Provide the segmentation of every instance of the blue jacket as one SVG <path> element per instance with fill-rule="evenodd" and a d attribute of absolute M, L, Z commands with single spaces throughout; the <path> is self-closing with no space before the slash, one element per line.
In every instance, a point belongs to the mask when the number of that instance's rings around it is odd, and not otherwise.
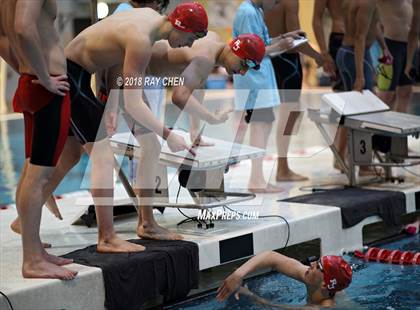
<path fill-rule="evenodd" d="M 243 110 L 273 107 L 280 104 L 280 99 L 273 66 L 270 57 L 265 56 L 258 71 L 250 69 L 244 76 L 238 75 L 233 75 L 235 92 L 235 110 Z M 236 13 L 233 25 L 233 37 L 246 33 L 253 33 L 259 35 L 264 41 L 267 47 L 271 42 L 266 24 L 265 24 L 262 10 L 256 6 L 249 0 L 245 0 L 239 7 Z"/>

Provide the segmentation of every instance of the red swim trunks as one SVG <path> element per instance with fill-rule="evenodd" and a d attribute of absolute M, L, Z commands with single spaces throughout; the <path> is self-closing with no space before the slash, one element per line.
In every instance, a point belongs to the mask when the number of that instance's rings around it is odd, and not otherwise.
<path fill-rule="evenodd" d="M 56 166 L 58 160 L 61 154 L 68 135 L 70 124 L 71 107 L 70 102 L 70 95 L 68 92 L 64 97 L 52 93 L 40 85 L 31 82 L 38 77 L 27 74 L 22 74 L 19 79 L 18 86 L 13 101 L 14 112 L 23 112 L 24 116 L 25 130 L 25 157 L 30 159 L 31 164 L 42 166 Z"/>

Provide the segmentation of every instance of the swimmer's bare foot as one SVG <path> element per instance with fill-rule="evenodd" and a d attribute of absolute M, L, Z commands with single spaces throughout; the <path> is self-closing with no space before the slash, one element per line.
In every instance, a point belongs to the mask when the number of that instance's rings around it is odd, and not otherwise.
<path fill-rule="evenodd" d="M 286 172 L 282 172 L 278 171 L 276 177 L 276 181 L 279 182 L 293 182 L 304 181 L 308 180 L 308 178 L 304 176 L 298 174 L 289 169 Z"/>
<path fill-rule="evenodd" d="M 72 264 L 74 261 L 71 259 L 64 258 L 50 254 L 45 251 L 43 253 L 44 258 L 49 262 L 58 266 L 62 266 L 70 264 Z"/>
<path fill-rule="evenodd" d="M 114 234 L 110 237 L 106 238 L 101 238 L 100 236 L 97 247 L 97 251 L 101 253 L 113 253 L 136 252 L 140 252 L 145 250 L 144 246 L 129 242 L 121 239 Z"/>
<path fill-rule="evenodd" d="M 11 230 L 17 234 L 21 235 L 21 231 L 20 220 L 18 216 L 11 224 L 10 226 Z M 52 246 L 51 244 L 47 243 L 42 243 L 43 248 L 51 248 Z"/>
<path fill-rule="evenodd" d="M 66 280 L 72 280 L 76 277 L 77 273 L 76 271 L 72 271 L 60 266 L 58 266 L 44 259 L 40 259 L 38 260 L 34 260 L 30 262 L 24 262 L 22 268 L 22 273 L 23 277 L 28 278 L 46 278 Z"/>
<path fill-rule="evenodd" d="M 163 227 L 158 225 L 157 223 L 151 224 L 146 224 L 142 223 L 144 224 L 138 226 L 137 230 L 137 234 L 140 238 L 144 239 L 161 240 L 182 240 L 183 238 L 182 236 L 175 233 Z"/>
<path fill-rule="evenodd" d="M 253 193 L 277 193 L 282 192 L 285 190 L 283 188 L 269 183 L 267 184 L 249 184 L 248 186 L 248 190 Z"/>

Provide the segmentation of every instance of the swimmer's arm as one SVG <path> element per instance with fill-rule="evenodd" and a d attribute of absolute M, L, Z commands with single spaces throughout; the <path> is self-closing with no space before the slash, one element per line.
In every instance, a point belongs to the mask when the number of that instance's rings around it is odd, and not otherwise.
<path fill-rule="evenodd" d="M 17 72 L 19 72 L 19 65 L 10 48 L 10 46 L 8 38 L 4 36 L 0 36 L 0 56 Z"/>
<path fill-rule="evenodd" d="M 291 0 L 286 0 L 284 1 L 285 11 L 285 20 L 286 32 L 290 32 L 301 29 L 300 28 L 300 24 L 299 19 L 298 13 L 299 15 L 299 4 L 297 1 Z"/>
<path fill-rule="evenodd" d="M 120 65 L 116 65 L 104 71 L 103 74 L 105 74 L 105 78 L 106 90 L 108 95 L 108 99 L 106 104 L 107 106 L 106 108 L 108 112 L 112 112 L 116 113 L 118 112 L 119 102 L 120 86 L 117 85 L 117 78 L 122 76 L 123 69 Z"/>
<path fill-rule="evenodd" d="M 268 258 L 270 262 L 272 268 L 281 273 L 298 281 L 305 283 L 305 274 L 308 269 L 309 268 L 297 260 L 286 256 L 276 252 L 272 251 Z"/>
<path fill-rule="evenodd" d="M 207 142 L 203 141 L 201 134 L 200 121 L 200 119 L 195 116 L 190 114 L 189 116 L 190 124 L 190 129 L 189 131 L 190 135 L 190 139 L 193 144 L 194 147 L 203 146 L 213 146 L 214 144 L 215 143 Z M 202 104 L 204 97 L 205 93 L 204 84 L 203 84 L 198 87 L 200 88 L 193 92 L 193 94 L 194 98 L 201 104 Z"/>
<path fill-rule="evenodd" d="M 266 46 L 266 49 L 265 56 L 269 56 L 270 54 L 274 54 L 279 52 L 280 51 L 284 52 L 282 51 L 288 50 L 288 48 L 286 48 L 282 45 L 282 41 L 280 40 L 286 40 L 283 38 L 278 37 L 273 39 L 272 40 L 271 44 Z M 291 41 L 290 42 L 290 44 L 292 43 L 292 39 L 288 38 L 287 40 Z"/>
<path fill-rule="evenodd" d="M 201 141 L 201 137 L 198 137 L 198 135 L 200 128 L 200 120 L 197 118 L 191 115 L 189 117 L 190 127 L 190 131 L 189 129 L 191 141 L 194 142 L 194 140 L 198 140 L 199 138 Z M 195 143 L 199 145 L 199 141 L 198 141 Z"/>
<path fill-rule="evenodd" d="M 307 42 L 293 49 L 292 50 L 303 54 L 315 60 L 315 61 L 319 67 L 323 65 L 324 62 L 323 61 L 320 53 L 318 53 L 314 48 L 313 50 L 312 46 Z"/>
<path fill-rule="evenodd" d="M 364 82 L 364 56 L 366 45 L 366 39 L 368 31 L 368 27 L 371 21 L 373 14 L 372 10 L 369 9 L 369 4 L 363 0 L 358 0 L 358 7 L 356 11 L 354 22 L 356 26 L 354 41 L 355 57 L 356 75 L 355 90 L 362 91 Z"/>
<path fill-rule="evenodd" d="M 195 116 L 190 114 L 189 116 L 190 126 L 190 137 L 194 137 L 195 138 L 190 140 L 193 141 L 197 138 L 198 138 L 197 135 L 200 129 L 200 119 Z M 202 84 L 193 92 L 192 96 L 201 104 L 202 104 L 204 97 L 205 94 L 203 88 L 204 88 L 204 84 Z"/>
<path fill-rule="evenodd" d="M 315 0 L 314 5 L 314 11 L 312 25 L 316 40 L 320 49 L 321 54 L 325 54 L 328 53 L 323 25 L 323 16 L 326 8 L 327 2 L 327 0 Z"/>
<path fill-rule="evenodd" d="M 124 85 L 124 106 L 127 113 L 135 120 L 147 128 L 165 139 L 169 136 L 170 130 L 163 125 L 163 123 L 158 120 L 153 113 L 147 106 L 143 100 L 142 93 L 142 86 L 126 84 L 128 85 Z M 151 45 L 147 39 L 137 38 L 139 39 L 131 39 L 126 48 L 123 69 L 123 79 L 125 83 L 126 78 L 140 78 L 144 80 L 146 69 L 151 57 L 151 48 L 146 47 Z"/>
<path fill-rule="evenodd" d="M 200 119 L 210 123 L 214 122 L 214 114 L 204 107 L 198 99 L 202 100 L 202 96 L 196 96 L 199 89 L 202 88 L 206 80 L 215 65 L 206 59 L 197 57 L 192 60 L 182 73 L 181 76 L 184 80 L 184 84 L 176 87 L 174 89 L 172 97 L 172 102 L 182 110 Z"/>
<path fill-rule="evenodd" d="M 259 254 L 255 256 L 248 261 L 237 270 L 238 274 L 243 278 L 248 274 L 257 270 L 267 268 L 271 268 L 287 276 L 302 282 L 304 282 L 304 277 L 307 267 L 298 261 L 273 251 L 267 251 Z"/>
<path fill-rule="evenodd" d="M 385 41 L 383 31 L 382 31 L 380 22 L 378 22 L 376 26 L 376 38 L 383 51 L 384 55 L 391 55 L 388 49 L 388 47 Z"/>
<path fill-rule="evenodd" d="M 104 72 L 105 74 L 105 78 L 106 88 L 108 92 L 112 90 L 113 89 L 120 89 L 122 85 L 118 86 L 117 79 L 118 77 L 122 77 L 123 67 L 120 65 L 116 65 L 114 66 L 109 68 Z"/>
<path fill-rule="evenodd" d="M 418 47 L 418 40 L 420 32 L 420 0 L 413 0 L 413 15 L 409 33 L 408 37 L 407 54 L 407 59 L 405 71 L 406 75 L 408 75 L 410 70 L 411 70 L 413 63 L 412 59 L 413 60 L 416 48 Z"/>
<path fill-rule="evenodd" d="M 304 282 L 305 273 L 307 269 L 304 265 L 297 261 L 280 254 L 273 251 L 265 251 L 253 257 L 237 269 L 237 270 L 227 277 L 217 291 L 218 295 L 216 297 L 219 302 L 223 301 L 238 290 L 242 284 L 243 279 L 249 274 L 258 270 L 269 268 L 275 269 L 281 273 L 302 282 Z"/>
<path fill-rule="evenodd" d="M 16 4 L 15 15 L 15 30 L 20 40 L 25 52 L 25 56 L 31 68 L 40 81 L 44 83 L 48 83 L 49 77 L 48 67 L 42 52 L 42 47 L 40 41 L 37 24 L 37 21 L 40 17 L 44 0 L 31 0 L 33 1 L 18 0 Z"/>
<path fill-rule="evenodd" d="M 294 0 L 286 0 L 284 6 L 285 4 L 285 10 L 286 12 L 285 17 L 286 31 L 289 32 L 295 31 L 300 29 L 299 15 L 299 3 Z M 291 50 L 299 52 L 308 56 L 312 58 L 317 62 L 318 66 L 321 66 L 323 62 L 320 54 L 314 50 L 308 42 L 307 42 Z"/>

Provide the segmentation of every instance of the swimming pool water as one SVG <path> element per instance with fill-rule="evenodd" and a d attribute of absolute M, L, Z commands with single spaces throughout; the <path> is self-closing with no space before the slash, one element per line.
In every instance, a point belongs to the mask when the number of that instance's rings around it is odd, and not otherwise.
<path fill-rule="evenodd" d="M 354 270 L 352 283 L 342 296 L 337 297 L 337 309 L 368 309 L 377 310 L 381 309 L 388 310 L 409 310 L 420 309 L 420 265 L 414 266 L 405 266 L 375 263 L 368 263 L 352 257 L 345 257 L 353 266 Z M 277 273 L 266 275 L 245 281 L 251 291 L 272 302 L 277 303 L 295 305 L 306 305 L 306 291 L 304 285 L 299 282 L 286 277 Z M 215 299 L 215 293 L 205 297 L 170 309 L 201 310 L 210 310 L 219 309 L 236 310 L 243 309 L 247 310 L 262 309 L 261 305 L 254 304 L 244 296 L 238 301 L 232 296 L 223 303 L 218 303 Z M 420 251 L 420 235 L 415 236 L 381 246 L 382 248 Z"/>

